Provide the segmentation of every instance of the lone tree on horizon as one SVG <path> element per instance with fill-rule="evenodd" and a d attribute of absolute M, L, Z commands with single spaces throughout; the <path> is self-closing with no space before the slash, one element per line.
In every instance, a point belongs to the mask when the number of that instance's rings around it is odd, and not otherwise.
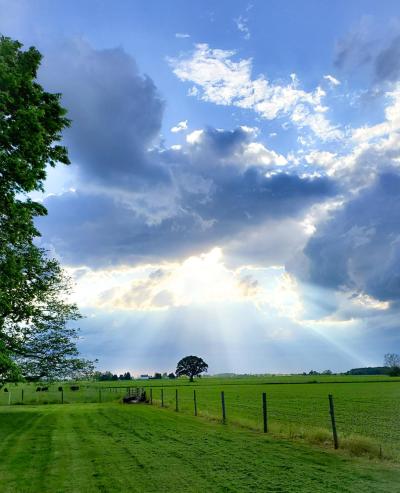
<path fill-rule="evenodd" d="M 393 376 L 400 376 L 400 355 L 395 353 L 386 353 L 384 357 L 384 362 L 385 366 L 390 368 L 390 375 Z"/>
<path fill-rule="evenodd" d="M 178 362 L 176 372 L 177 377 L 184 375 L 188 376 L 190 378 L 190 382 L 193 382 L 193 377 L 199 375 L 203 372 L 207 372 L 208 368 L 208 364 L 201 358 L 196 356 L 187 356 L 183 358 Z"/>

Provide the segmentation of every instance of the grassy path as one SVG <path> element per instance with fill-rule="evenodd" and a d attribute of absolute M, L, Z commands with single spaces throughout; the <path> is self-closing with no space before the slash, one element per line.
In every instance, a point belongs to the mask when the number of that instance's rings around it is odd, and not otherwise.
<path fill-rule="evenodd" d="M 252 492 L 356 492 L 393 493 L 400 492 L 400 471 L 397 467 L 344 457 L 296 443 L 274 440 L 260 434 L 211 423 L 148 406 L 124 406 L 117 404 L 79 404 L 59 406 L 17 407 L 0 410 L 0 489 L 2 493 L 111 492 Z"/>

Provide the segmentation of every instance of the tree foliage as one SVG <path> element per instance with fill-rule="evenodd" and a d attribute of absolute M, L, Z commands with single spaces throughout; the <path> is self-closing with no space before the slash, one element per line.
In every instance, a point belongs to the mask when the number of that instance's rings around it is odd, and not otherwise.
<path fill-rule="evenodd" d="M 23 52 L 21 43 L 2 36 L 0 42 L 0 379 L 15 379 L 19 375 L 34 378 L 55 378 L 84 373 L 93 369 L 91 363 L 78 358 L 76 343 L 78 330 L 67 326 L 68 321 L 78 320 L 80 316 L 76 306 L 65 301 L 70 291 L 70 283 L 56 260 L 48 257 L 46 251 L 35 245 L 35 238 L 40 235 L 34 224 L 35 217 L 47 215 L 46 207 L 30 198 L 30 192 L 43 191 L 47 166 L 54 166 L 58 163 L 69 164 L 67 149 L 59 144 L 62 130 L 71 124 L 66 117 L 66 111 L 60 104 L 60 95 L 46 92 L 36 80 L 37 73 L 41 59 L 40 53 L 32 47 Z"/>
<path fill-rule="evenodd" d="M 191 382 L 193 381 L 193 377 L 199 375 L 204 372 L 207 372 L 208 368 L 208 364 L 201 358 L 196 356 L 186 356 L 179 361 L 177 365 L 176 372 L 175 372 L 177 377 L 185 375 L 189 377 Z"/>
<path fill-rule="evenodd" d="M 393 376 L 400 376 L 400 355 L 395 353 L 386 353 L 384 357 L 384 362 L 385 366 L 390 368 L 390 375 Z"/>

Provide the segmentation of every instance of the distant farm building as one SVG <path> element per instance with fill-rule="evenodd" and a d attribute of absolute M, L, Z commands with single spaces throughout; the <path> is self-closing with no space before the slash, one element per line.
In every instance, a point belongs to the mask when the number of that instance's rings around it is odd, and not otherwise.
<path fill-rule="evenodd" d="M 144 375 L 140 375 L 139 378 L 139 379 L 144 380 L 149 379 L 150 377 L 149 375 L 145 374 Z"/>

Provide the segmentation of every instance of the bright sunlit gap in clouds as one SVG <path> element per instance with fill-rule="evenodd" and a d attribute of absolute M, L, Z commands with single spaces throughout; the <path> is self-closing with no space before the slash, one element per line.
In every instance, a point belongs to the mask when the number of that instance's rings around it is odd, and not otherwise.
<path fill-rule="evenodd" d="M 170 311 L 184 309 L 181 316 L 184 329 L 181 333 L 180 343 L 189 345 L 206 342 L 207 351 L 217 350 L 218 354 L 223 356 L 227 371 L 238 369 L 249 356 L 240 351 L 253 335 L 254 315 L 248 316 L 253 311 L 258 312 L 261 319 L 258 329 L 264 333 L 263 340 L 275 343 L 295 342 L 301 338 L 304 331 L 313 332 L 327 343 L 346 355 L 350 354 L 334 338 L 334 331 L 325 330 L 311 321 L 303 319 L 304 309 L 301 299 L 302 294 L 296 281 L 281 265 L 264 268 L 249 265 L 231 269 L 225 265 L 223 249 L 216 247 L 208 252 L 187 258 L 178 262 L 94 270 L 86 268 L 69 268 L 70 273 L 76 280 L 75 298 L 87 314 L 103 309 L 118 319 L 122 313 L 142 313 L 146 319 L 146 313 L 159 312 L 158 321 L 153 323 L 153 336 L 143 337 L 137 342 L 137 327 L 132 325 L 128 336 L 146 353 L 167 329 Z M 207 314 L 203 324 L 204 310 Z M 329 329 L 336 324 L 331 321 Z M 351 354 L 357 360 L 357 354 Z"/>
<path fill-rule="evenodd" d="M 164 310 L 171 307 L 215 304 L 227 302 L 232 303 L 252 303 L 261 310 L 267 306 L 288 317 L 294 319 L 301 314 L 302 308 L 296 282 L 285 270 L 283 266 L 275 266 L 264 268 L 249 266 L 231 269 L 225 265 L 222 248 L 216 247 L 208 252 L 186 258 L 180 262 L 144 265 L 135 267 L 128 266 L 95 270 L 86 267 L 68 268 L 69 273 L 76 281 L 73 300 L 87 307 L 105 308 L 109 310 Z"/>

